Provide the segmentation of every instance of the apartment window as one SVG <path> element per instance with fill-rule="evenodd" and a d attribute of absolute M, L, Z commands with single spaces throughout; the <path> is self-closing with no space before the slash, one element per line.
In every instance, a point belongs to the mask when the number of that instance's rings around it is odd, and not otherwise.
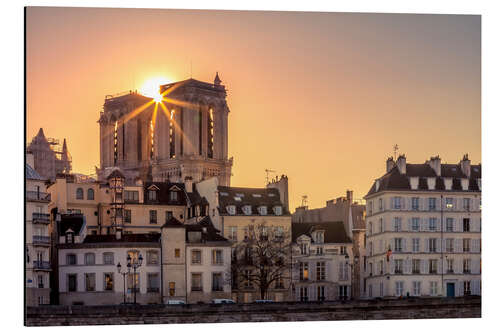
<path fill-rule="evenodd" d="M 464 259 L 463 260 L 463 273 L 471 273 L 470 266 L 471 268 L 471 260 L 466 258 Z"/>
<path fill-rule="evenodd" d="M 177 248 L 174 250 L 174 254 L 175 258 L 179 258 L 180 256 L 180 250 L 181 249 Z"/>
<path fill-rule="evenodd" d="M 106 265 L 113 265 L 114 263 L 114 253 L 110 252 L 107 252 L 103 253 L 103 264 Z"/>
<path fill-rule="evenodd" d="M 446 204 L 446 208 L 448 209 L 452 209 L 454 205 L 453 204 L 453 198 L 446 198 L 445 200 Z"/>
<path fill-rule="evenodd" d="M 403 272 L 403 260 L 401 259 L 396 259 L 394 260 L 395 270 L 395 274 L 402 274 Z"/>
<path fill-rule="evenodd" d="M 429 210 L 431 211 L 435 211 L 436 209 L 436 198 L 429 198 L 428 201 Z"/>
<path fill-rule="evenodd" d="M 381 198 L 380 197 L 378 201 L 379 205 L 379 211 L 382 211 L 383 207 L 383 202 Z"/>
<path fill-rule="evenodd" d="M 191 291 L 202 291 L 202 274 L 200 273 L 192 273 L 191 276 Z"/>
<path fill-rule="evenodd" d="M 420 296 L 421 292 L 421 282 L 419 281 L 413 281 L 413 296 Z"/>
<path fill-rule="evenodd" d="M 323 247 L 316 247 L 316 255 L 323 255 Z"/>
<path fill-rule="evenodd" d="M 384 222 L 382 218 L 380 218 L 379 223 L 379 232 L 381 233 L 383 230 L 383 226 Z"/>
<path fill-rule="evenodd" d="M 379 274 L 382 275 L 384 274 L 383 269 L 384 265 L 383 267 L 383 260 L 380 260 L 378 264 L 379 268 Z"/>
<path fill-rule="evenodd" d="M 394 220 L 394 231 L 398 232 L 401 231 L 402 227 L 402 221 L 401 217 L 395 217 Z"/>
<path fill-rule="evenodd" d="M 429 262 L 429 274 L 437 274 L 438 260 L 436 259 L 430 259 Z"/>
<path fill-rule="evenodd" d="M 453 218 L 446 218 L 446 231 L 449 232 L 453 232 L 453 226 L 454 222 Z"/>
<path fill-rule="evenodd" d="M 324 301 L 326 299 L 325 294 L 325 286 L 318 286 L 317 289 L 317 300 L 320 301 Z"/>
<path fill-rule="evenodd" d="M 437 281 L 431 281 L 430 284 L 430 295 L 433 296 L 437 296 Z"/>
<path fill-rule="evenodd" d="M 348 266 L 345 262 L 341 261 L 339 263 L 339 280 L 346 280 L 349 278 L 348 273 Z"/>
<path fill-rule="evenodd" d="M 469 198 L 464 198 L 463 201 L 464 210 L 469 211 L 470 211 L 470 207 L 471 199 Z"/>
<path fill-rule="evenodd" d="M 463 252 L 470 252 L 470 239 L 466 238 L 464 238 L 463 241 Z"/>
<path fill-rule="evenodd" d="M 149 190 L 148 193 L 148 200 L 151 201 L 157 201 L 157 191 L 155 190 Z"/>
<path fill-rule="evenodd" d="M 307 255 L 309 251 L 308 250 L 308 244 L 306 243 L 302 243 L 300 246 L 302 256 L 303 255 Z"/>
<path fill-rule="evenodd" d="M 114 280 L 113 279 L 113 273 L 104 273 L 104 290 L 107 291 L 113 291 Z"/>
<path fill-rule="evenodd" d="M 85 266 L 86 265 L 95 265 L 95 254 L 93 253 L 86 253 L 84 257 Z"/>
<path fill-rule="evenodd" d="M 464 218 L 463 221 L 463 231 L 466 232 L 470 232 L 470 219 L 468 218 Z"/>
<path fill-rule="evenodd" d="M 138 202 L 139 200 L 139 191 L 133 191 L 125 190 L 124 193 L 124 198 L 125 202 Z"/>
<path fill-rule="evenodd" d="M 412 231 L 419 231 L 420 229 L 420 222 L 419 218 L 412 218 Z"/>
<path fill-rule="evenodd" d="M 44 288 L 44 282 L 43 275 L 38 275 L 37 278 L 38 284 L 38 288 Z"/>
<path fill-rule="evenodd" d="M 348 286 L 346 285 L 340 285 L 339 288 L 339 296 L 341 299 L 345 299 L 349 297 L 348 292 Z M 371 288 L 371 285 L 370 286 Z"/>
<path fill-rule="evenodd" d="M 176 191 L 170 191 L 170 201 L 177 201 L 178 199 L 178 192 Z"/>
<path fill-rule="evenodd" d="M 275 289 L 284 289 L 284 281 L 282 273 L 278 273 L 275 282 Z"/>
<path fill-rule="evenodd" d="M 401 199 L 403 198 L 399 197 L 395 197 L 394 200 L 394 208 L 397 209 L 401 209 Z"/>
<path fill-rule="evenodd" d="M 453 248 L 454 243 L 454 239 L 447 239 L 445 240 L 446 248 L 446 252 L 453 252 L 454 250 L 454 246 Z"/>
<path fill-rule="evenodd" d="M 412 197 L 411 200 L 412 206 L 412 210 L 418 210 L 419 208 L 419 198 L 417 197 Z"/>
<path fill-rule="evenodd" d="M 219 265 L 223 264 L 223 254 L 222 250 L 212 250 L 212 264 Z"/>
<path fill-rule="evenodd" d="M 246 288 L 250 288 L 252 287 L 251 276 L 251 270 L 245 270 L 244 273 L 244 285 L 242 285 Z"/>
<path fill-rule="evenodd" d="M 420 252 L 420 239 L 416 238 L 412 239 L 412 244 L 413 252 L 416 253 Z"/>
<path fill-rule="evenodd" d="M 306 287 L 300 287 L 299 291 L 300 293 L 300 301 L 303 302 L 307 302 L 308 300 L 308 288 Z"/>
<path fill-rule="evenodd" d="M 212 274 L 212 291 L 223 291 L 223 286 L 222 273 L 218 272 Z"/>
<path fill-rule="evenodd" d="M 77 263 L 77 259 L 75 254 L 67 254 L 66 257 L 66 264 L 69 265 L 76 265 Z"/>
<path fill-rule="evenodd" d="M 171 211 L 166 211 L 165 214 L 165 222 L 169 221 L 173 216 L 173 212 Z"/>
<path fill-rule="evenodd" d="M 454 272 L 453 265 L 454 262 L 453 259 L 447 259 L 447 271 L 448 273 L 452 273 Z"/>
<path fill-rule="evenodd" d="M 124 223 L 131 223 L 131 210 L 129 209 L 124 209 Z"/>
<path fill-rule="evenodd" d="M 396 296 L 403 296 L 404 288 L 404 282 L 402 281 L 396 281 Z"/>
<path fill-rule="evenodd" d="M 175 282 L 169 282 L 169 296 L 175 296 Z"/>
<path fill-rule="evenodd" d="M 193 250 L 191 251 L 192 259 L 192 264 L 201 264 L 201 251 L 199 250 Z"/>
<path fill-rule="evenodd" d="M 159 258 L 158 251 L 147 251 L 146 254 L 146 259 L 147 265 L 158 265 L 159 261 Z"/>
<path fill-rule="evenodd" d="M 157 224 L 157 211 L 155 210 L 150 210 L 149 213 L 150 220 L 150 224 Z"/>
<path fill-rule="evenodd" d="M 370 235 L 373 234 L 373 227 L 372 222 L 369 222 L 369 233 Z"/>
<path fill-rule="evenodd" d="M 471 282 L 469 281 L 464 281 L 463 283 L 464 289 L 463 287 L 464 293 L 465 297 L 466 296 L 471 294 Z"/>
<path fill-rule="evenodd" d="M 346 246 L 340 246 L 340 253 L 341 255 L 345 255 L 347 253 L 347 249 Z"/>
<path fill-rule="evenodd" d="M 87 200 L 94 200 L 94 190 L 91 188 L 90 187 L 87 191 Z"/>
<path fill-rule="evenodd" d="M 415 274 L 420 274 L 420 259 L 412 259 L 412 273 Z"/>
<path fill-rule="evenodd" d="M 302 281 L 304 281 L 308 280 L 308 263 L 300 263 L 300 275 L 299 279 Z"/>
<path fill-rule="evenodd" d="M 403 244 L 402 238 L 396 238 L 395 237 L 394 242 L 395 247 L 394 252 L 402 252 L 402 242 Z"/>
<path fill-rule="evenodd" d="M 427 241 L 429 241 L 429 252 L 435 253 L 436 251 L 437 253 L 437 239 L 435 238 L 431 238 Z"/>
<path fill-rule="evenodd" d="M 85 273 L 85 290 L 88 291 L 95 291 L 95 281 L 96 283 L 95 277 L 95 273 Z"/>
<path fill-rule="evenodd" d="M 155 293 L 159 292 L 159 273 L 148 273 L 147 276 L 147 292 L 150 292 Z"/>
<path fill-rule="evenodd" d="M 77 188 L 76 193 L 76 199 L 81 200 L 85 199 L 84 198 L 84 192 L 82 188 Z"/>
<path fill-rule="evenodd" d="M 127 276 L 127 288 L 128 292 L 134 292 L 134 288 L 137 292 L 140 292 L 140 286 L 139 277 L 140 279 L 139 273 L 137 273 L 134 275 L 133 273 L 129 273 Z"/>
<path fill-rule="evenodd" d="M 283 238 L 284 230 L 283 226 L 276 226 L 275 229 L 275 238 L 280 239 L 282 239 Z"/>
<path fill-rule="evenodd" d="M 316 265 L 316 280 L 319 281 L 324 281 L 326 278 L 326 266 L 325 262 L 317 262 Z"/>
<path fill-rule="evenodd" d="M 77 274 L 68 274 L 67 276 L 67 280 L 68 292 L 76 292 L 77 290 Z"/>
<path fill-rule="evenodd" d="M 429 218 L 429 230 L 432 231 L 436 231 L 437 229 L 437 218 Z"/>

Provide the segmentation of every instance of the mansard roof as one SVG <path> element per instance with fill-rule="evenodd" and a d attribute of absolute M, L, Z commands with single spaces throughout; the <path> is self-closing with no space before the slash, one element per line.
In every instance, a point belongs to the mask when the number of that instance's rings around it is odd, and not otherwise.
<path fill-rule="evenodd" d="M 185 187 L 183 183 L 159 182 L 147 182 L 143 184 L 144 188 L 144 204 L 159 205 L 170 205 L 185 206 L 187 202 Z M 151 186 L 158 187 L 156 200 L 149 200 L 148 190 Z M 177 200 L 170 200 L 170 192 L 177 191 L 178 193 Z"/>
<path fill-rule="evenodd" d="M 202 220 L 195 224 L 185 224 L 186 230 L 186 241 L 188 241 L 188 232 L 201 232 L 201 242 L 230 242 L 221 235 L 219 230 L 215 228 L 210 217 L 206 215 Z"/>
<path fill-rule="evenodd" d="M 468 177 L 463 173 L 459 164 L 441 164 L 441 176 L 438 176 L 429 164 L 410 164 L 406 163 L 406 174 L 402 174 L 396 165 L 388 172 L 378 179 L 379 183 L 379 188 L 376 187 L 377 179 L 372 185 L 366 196 L 383 191 L 411 191 L 410 181 L 410 177 L 418 177 L 419 181 L 417 190 L 429 190 L 426 178 L 436 178 L 435 191 L 445 191 L 444 178 L 452 178 L 452 191 L 463 191 L 460 180 Z M 478 180 L 481 176 L 481 164 L 476 165 L 471 165 L 471 174 L 469 178 L 469 187 L 468 191 L 479 191 Z"/>
<path fill-rule="evenodd" d="M 44 179 L 39 175 L 37 171 L 33 169 L 30 165 L 26 164 L 25 173 L 26 179 L 33 180 L 40 180 L 42 181 L 46 179 Z"/>
<path fill-rule="evenodd" d="M 116 234 L 96 235 L 87 235 L 85 238 L 83 243 L 129 243 L 127 242 L 134 243 L 158 243 L 161 236 L 161 233 L 148 233 L 146 234 L 122 234 L 120 239 L 117 239 Z"/>
<path fill-rule="evenodd" d="M 342 221 L 336 221 L 334 222 L 308 223 L 298 222 L 292 224 L 292 241 L 296 242 L 299 237 L 303 235 L 306 235 L 312 239 L 312 243 L 314 243 L 314 238 L 312 237 L 312 233 L 317 230 L 324 230 L 324 243 L 351 243 L 352 241 L 347 235 Z"/>
<path fill-rule="evenodd" d="M 72 230 L 75 234 L 75 235 L 79 235 L 83 230 L 86 224 L 85 216 L 82 214 L 61 214 L 61 220 L 57 223 L 58 231 L 58 236 L 64 236 L 68 230 Z"/>
<path fill-rule="evenodd" d="M 251 206 L 252 211 L 252 215 L 259 215 L 258 207 L 263 206 L 267 207 L 268 212 L 272 212 L 272 208 L 276 206 L 281 206 L 283 210 L 282 215 L 286 215 L 290 213 L 284 210 L 286 209 L 281 202 L 279 190 L 275 188 L 250 188 L 236 187 L 218 186 L 219 207 L 218 208 L 221 215 L 228 215 L 226 208 L 228 206 L 236 206 L 236 215 L 244 215 L 243 210 L 243 206 Z"/>
<path fill-rule="evenodd" d="M 185 225 L 174 217 L 173 216 L 163 224 L 161 228 L 184 228 L 185 226 Z"/>

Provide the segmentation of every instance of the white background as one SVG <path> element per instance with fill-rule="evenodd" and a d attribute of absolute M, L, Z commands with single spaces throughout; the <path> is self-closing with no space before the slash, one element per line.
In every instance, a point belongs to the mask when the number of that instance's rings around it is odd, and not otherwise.
<path fill-rule="evenodd" d="M 2 235 L 0 243 L 2 247 L 1 314 L 3 329 L 23 329 L 23 211 L 24 93 L 24 6 L 69 6 L 171 8 L 275 10 L 349 12 L 428 13 L 445 14 L 482 14 L 482 131 L 483 197 L 482 203 L 483 209 L 483 294 L 482 319 L 389 321 L 307 322 L 179 325 L 160 325 L 107 327 L 103 326 L 91 327 L 92 331 L 119 330 L 125 332 L 140 330 L 167 330 L 177 332 L 193 332 L 201 330 L 205 332 L 224 332 L 266 330 L 280 330 L 290 332 L 345 330 L 351 332 L 400 331 L 411 332 L 433 331 L 474 332 L 495 330 L 495 317 L 498 313 L 499 243 L 498 211 L 495 200 L 499 195 L 500 182 L 499 133 L 499 106 L 500 16 L 498 1 L 460 0 L 422 0 L 406 1 L 390 0 L 340 1 L 336 2 L 315 0 L 301 1 L 292 0 L 276 2 L 257 0 L 236 3 L 232 1 L 196 1 L 192 0 L 174 1 L 154 1 L 150 0 L 120 1 L 84 1 L 4 1 L 0 10 L 1 20 L 1 78 L 0 82 L 2 97 L 0 131 L 4 152 L 1 167 L 3 191 L 0 191 Z M 85 332 L 89 327 L 72 327 L 70 331 Z M 68 328 L 40 328 L 41 331 L 55 330 L 60 331 Z"/>

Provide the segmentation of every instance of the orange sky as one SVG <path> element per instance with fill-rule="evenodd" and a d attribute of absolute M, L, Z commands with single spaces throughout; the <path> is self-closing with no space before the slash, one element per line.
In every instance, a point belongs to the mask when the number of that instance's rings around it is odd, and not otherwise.
<path fill-rule="evenodd" d="M 346 189 L 353 189 L 355 198 L 364 197 L 374 179 L 384 174 L 386 160 L 396 142 L 406 155 L 409 163 L 423 163 L 429 156 L 439 154 L 444 162 L 456 163 L 467 151 L 474 164 L 481 161 L 481 20 L 479 16 L 449 15 L 357 14 L 278 12 L 205 11 L 69 8 L 32 8 L 27 9 L 27 142 L 43 127 L 48 137 L 67 138 L 75 172 L 90 173 L 99 162 L 98 131 L 97 120 L 106 95 L 139 88 L 150 77 L 163 76 L 175 81 L 189 78 L 191 61 L 193 78 L 212 83 L 216 70 L 228 90 L 229 118 L 229 155 L 234 157 L 232 186 L 264 186 L 266 167 L 288 175 L 290 184 L 290 205 L 292 213 L 304 194 L 308 194 L 310 207 L 321 207 L 328 200 L 345 194 Z"/>

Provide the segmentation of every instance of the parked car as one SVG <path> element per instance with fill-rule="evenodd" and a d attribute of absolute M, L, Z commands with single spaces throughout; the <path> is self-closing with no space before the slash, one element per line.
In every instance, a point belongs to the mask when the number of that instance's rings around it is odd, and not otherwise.
<path fill-rule="evenodd" d="M 211 302 L 211 304 L 236 304 L 236 302 L 231 299 L 212 299 Z"/>
<path fill-rule="evenodd" d="M 171 299 L 167 301 L 167 304 L 170 305 L 184 305 L 187 303 L 183 300 L 179 300 Z"/>
<path fill-rule="evenodd" d="M 261 300 L 255 300 L 255 303 L 274 303 L 274 301 L 272 300 L 267 299 L 263 299 Z"/>

